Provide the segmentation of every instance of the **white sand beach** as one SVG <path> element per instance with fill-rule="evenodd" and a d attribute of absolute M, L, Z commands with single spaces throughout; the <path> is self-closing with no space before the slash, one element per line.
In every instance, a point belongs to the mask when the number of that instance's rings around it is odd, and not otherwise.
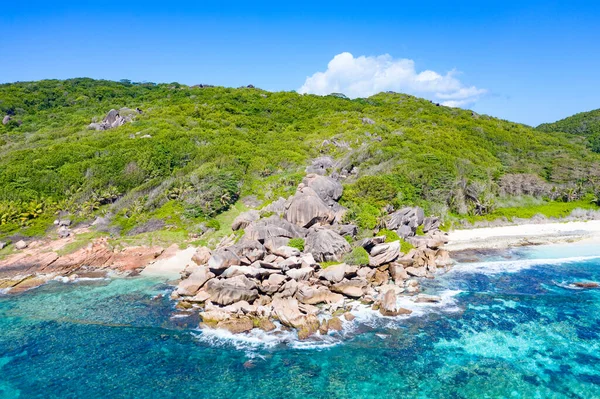
<path fill-rule="evenodd" d="M 600 245 L 600 220 L 584 222 L 548 223 L 542 224 L 529 224 L 510 226 L 456 230 L 449 232 L 449 242 L 445 249 L 452 251 L 457 251 L 471 249 L 484 249 L 503 248 L 513 246 L 536 245 L 565 242 L 585 241 L 597 241 Z"/>

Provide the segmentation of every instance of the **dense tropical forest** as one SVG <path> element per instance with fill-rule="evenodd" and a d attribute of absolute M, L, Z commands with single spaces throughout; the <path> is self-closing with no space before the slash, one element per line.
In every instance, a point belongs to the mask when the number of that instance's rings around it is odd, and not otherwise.
<path fill-rule="evenodd" d="M 593 207 L 599 187 L 600 156 L 592 151 L 578 130 L 535 128 L 445 106 L 404 94 L 388 93 L 352 100 L 340 95 L 320 96 L 283 92 L 269 92 L 250 86 L 236 89 L 219 87 L 71 79 L 65 81 L 53 80 L 0 85 L 0 176 L 0 237 L 16 233 L 28 235 L 44 234 L 58 214 L 68 215 L 75 221 L 91 221 L 101 217 L 111 234 L 127 236 L 157 228 L 185 235 L 220 229 L 227 216 L 244 209 L 243 197 L 263 205 L 294 193 L 312 160 L 329 156 L 335 161 L 330 170 L 342 179 L 345 189 L 342 204 L 350 209 L 346 217 L 367 230 L 379 225 L 382 209 L 417 204 L 449 221 L 480 217 L 517 216 L 546 209 L 549 216 L 566 214 L 576 207 Z M 111 108 L 131 115 L 131 121 L 106 130 L 96 128 Z"/>
<path fill-rule="evenodd" d="M 579 113 L 553 123 L 540 124 L 537 128 L 538 130 L 546 132 L 565 132 L 570 134 L 583 136 L 587 138 L 587 144 L 590 149 L 596 153 L 600 153 L 600 109 Z"/>

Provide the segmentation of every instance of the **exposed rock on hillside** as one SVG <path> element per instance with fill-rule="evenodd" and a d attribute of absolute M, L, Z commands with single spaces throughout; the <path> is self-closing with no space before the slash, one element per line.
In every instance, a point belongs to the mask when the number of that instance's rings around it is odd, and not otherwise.
<path fill-rule="evenodd" d="M 122 108 L 118 110 L 111 109 L 103 120 L 99 123 L 94 122 L 89 125 L 87 129 L 101 131 L 106 130 L 124 125 L 125 123 L 130 122 L 134 119 L 137 114 L 141 114 L 143 112 L 137 107 L 135 111 L 128 108 Z"/>

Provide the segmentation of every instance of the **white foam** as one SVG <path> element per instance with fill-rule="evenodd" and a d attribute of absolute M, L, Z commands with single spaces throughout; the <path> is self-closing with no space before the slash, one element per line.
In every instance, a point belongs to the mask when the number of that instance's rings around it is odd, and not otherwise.
<path fill-rule="evenodd" d="M 172 319 L 186 318 L 192 316 L 192 314 L 191 313 L 187 314 L 183 314 L 179 313 L 180 314 L 175 314 L 170 317 Z"/>
<path fill-rule="evenodd" d="M 103 281 L 110 280 L 110 278 L 108 277 L 75 277 L 57 276 L 52 280 L 67 284 L 68 283 L 74 283 L 92 281 Z"/>
<path fill-rule="evenodd" d="M 246 350 L 248 355 L 252 354 L 256 350 L 273 348 L 279 346 L 287 346 L 296 349 L 325 349 L 342 343 L 342 334 L 335 332 L 331 332 L 327 335 L 315 334 L 306 340 L 299 340 L 296 332 L 291 330 L 283 330 L 280 325 L 276 323 L 277 328 L 273 331 L 267 332 L 256 328 L 247 333 L 235 334 L 223 329 L 200 329 L 197 333 L 192 333 L 199 341 L 216 346 L 230 346 L 240 350 Z"/>
<path fill-rule="evenodd" d="M 361 324 L 373 327 L 380 327 L 382 323 L 388 328 L 397 329 L 402 327 L 402 320 L 417 317 L 421 317 L 434 312 L 455 312 L 460 310 L 455 297 L 463 291 L 457 290 L 446 290 L 436 294 L 441 298 L 441 302 L 416 302 L 416 296 L 399 296 L 396 303 L 398 307 L 408 309 L 413 312 L 407 315 L 391 316 L 384 316 L 378 311 L 372 309 L 370 305 L 366 305 L 359 303 L 353 306 L 352 313 L 355 317 L 351 325 L 344 329 L 346 332 L 351 333 Z"/>
<path fill-rule="evenodd" d="M 579 262 L 597 259 L 600 259 L 600 256 L 579 256 L 577 257 L 571 257 L 556 259 L 529 259 L 502 261 L 463 263 L 458 263 L 451 269 L 449 273 L 473 273 L 488 274 L 511 273 L 537 266 L 548 265 L 558 265 L 566 263 L 570 263 Z"/>

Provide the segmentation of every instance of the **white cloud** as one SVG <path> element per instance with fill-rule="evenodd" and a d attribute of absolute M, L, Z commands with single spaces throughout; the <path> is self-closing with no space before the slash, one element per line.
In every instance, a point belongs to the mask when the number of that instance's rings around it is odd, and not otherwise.
<path fill-rule="evenodd" d="M 474 86 L 465 86 L 454 76 L 458 73 L 454 70 L 442 75 L 434 71 L 428 70 L 417 72 L 414 61 L 409 59 L 394 59 L 388 54 L 377 56 L 360 56 L 355 58 L 352 54 L 345 52 L 335 56 L 329 63 L 326 72 L 318 72 L 307 78 L 304 84 L 297 92 L 325 95 L 333 93 L 342 93 L 352 98 L 365 97 L 384 91 L 392 91 L 406 93 L 428 98 L 434 101 L 442 101 L 443 105 L 454 107 L 462 107 L 471 105 L 488 91 Z"/>

